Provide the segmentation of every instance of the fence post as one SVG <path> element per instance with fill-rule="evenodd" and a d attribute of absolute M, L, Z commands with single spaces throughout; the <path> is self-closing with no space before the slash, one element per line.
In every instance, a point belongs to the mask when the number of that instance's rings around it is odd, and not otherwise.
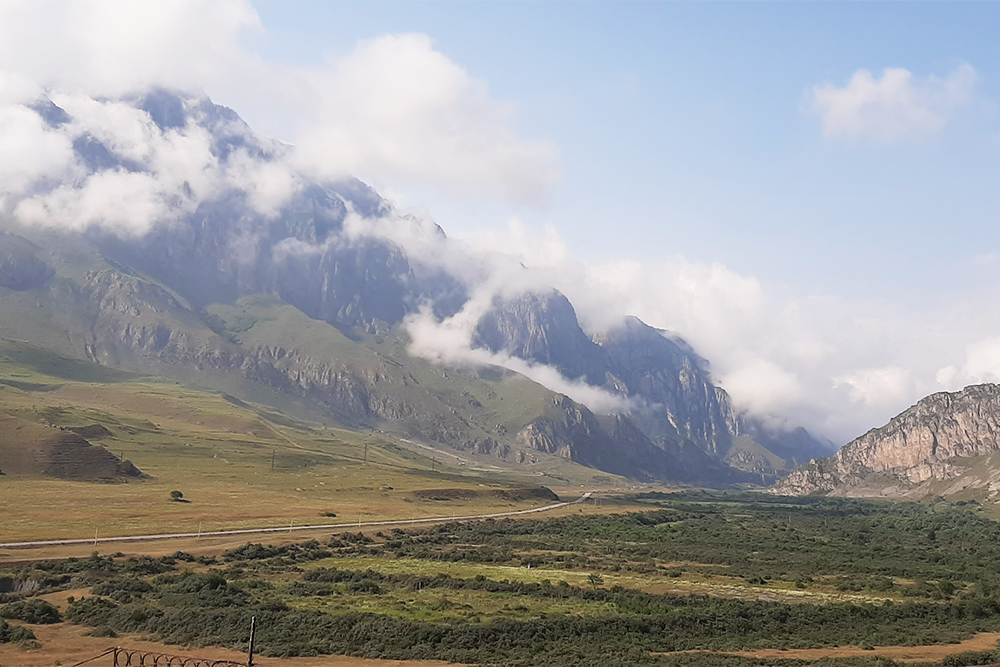
<path fill-rule="evenodd" d="M 248 652 L 247 667 L 253 667 L 253 656 L 255 639 L 256 623 L 256 618 L 254 615 L 251 620 L 251 625 L 249 645 Z"/>

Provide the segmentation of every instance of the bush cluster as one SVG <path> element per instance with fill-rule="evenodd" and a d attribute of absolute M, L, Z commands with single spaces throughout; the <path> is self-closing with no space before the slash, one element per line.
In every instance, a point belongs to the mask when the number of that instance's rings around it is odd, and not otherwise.
<path fill-rule="evenodd" d="M 50 603 L 44 600 L 35 598 L 27 600 L 21 600 L 9 603 L 0 608 L 0 618 L 20 620 L 30 624 L 47 624 L 60 623 L 62 619 L 58 609 Z"/>

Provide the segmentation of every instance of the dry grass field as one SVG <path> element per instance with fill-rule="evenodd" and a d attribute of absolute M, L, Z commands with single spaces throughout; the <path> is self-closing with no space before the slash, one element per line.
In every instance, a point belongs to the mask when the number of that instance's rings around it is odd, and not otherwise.
<path fill-rule="evenodd" d="M 484 460 L 438 453 L 375 431 L 352 431 L 290 419 L 267 408 L 243 403 L 225 395 L 184 387 L 177 383 L 69 366 L 69 379 L 55 375 L 57 369 L 16 363 L 0 352 L 0 417 L 30 426 L 31 438 L 22 438 L 11 428 L 0 439 L 0 471 L 33 446 L 30 456 L 41 457 L 46 432 L 62 437 L 68 428 L 105 427 L 107 434 L 91 439 L 92 443 L 137 466 L 145 476 L 142 480 L 122 476 L 116 484 L 53 478 L 42 474 L 3 474 L 0 478 L 0 542 L 217 530 L 492 513 L 543 505 L 542 499 L 519 500 L 497 496 L 496 490 L 538 485 L 558 478 L 540 476 L 537 471 L 503 469 Z M 554 472 L 577 495 L 578 484 L 593 484 L 589 470 L 570 463 Z M 460 499 L 422 500 L 420 491 L 458 488 Z M 170 492 L 182 491 L 183 502 L 172 502 Z"/>

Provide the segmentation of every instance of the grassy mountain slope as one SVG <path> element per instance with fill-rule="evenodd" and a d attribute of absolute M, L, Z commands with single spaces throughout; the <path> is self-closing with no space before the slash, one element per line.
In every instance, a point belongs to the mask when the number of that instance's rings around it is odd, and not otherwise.
<path fill-rule="evenodd" d="M 242 400 L 269 405 L 282 412 L 321 423 L 379 430 L 419 445 L 443 448 L 466 460 L 467 465 L 525 466 L 529 474 L 551 474 L 571 460 L 612 469 L 600 462 L 614 459 L 613 473 L 680 480 L 698 478 L 635 429 L 597 427 L 587 438 L 589 453 L 575 447 L 574 434 L 566 431 L 557 446 L 517 437 L 536 421 L 550 416 L 555 405 L 569 418 L 584 409 L 522 376 L 497 368 L 446 368 L 409 355 L 402 324 L 338 328 L 326 321 L 312 318 L 277 295 L 259 293 L 193 307 L 194 296 L 180 294 L 158 280 L 109 258 L 104 251 L 80 238 L 38 233 L 32 240 L 6 235 L 5 242 L 18 266 L 40 266 L 42 280 L 0 289 L 0 338 L 26 340 L 66 357 L 124 371 L 167 378 L 233 395 Z M 596 450 L 614 451 L 623 447 L 640 453 L 617 461 L 612 453 L 594 456 Z"/>
<path fill-rule="evenodd" d="M 540 504 L 539 497 L 520 501 L 492 493 L 497 488 L 533 488 L 541 481 L 574 485 L 613 481 L 613 477 L 555 458 L 545 479 L 533 471 L 500 468 L 468 457 L 447 457 L 373 430 L 348 430 L 290 417 L 267 406 L 251 404 L 226 394 L 195 389 L 165 379 L 121 373 L 58 356 L 22 342 L 4 340 L 0 342 L 0 468 L 7 473 L 0 477 L 0 534 L 11 540 L 119 534 L 207 530 L 253 526 L 317 523 L 327 511 L 349 520 L 357 517 L 402 518 L 509 509 Z M 92 434 L 92 447 L 111 459 L 131 461 L 148 477 L 119 476 L 117 484 L 97 484 L 79 479 L 59 479 L 19 464 L 21 453 L 53 435 L 79 437 L 72 429 Z M 181 490 L 187 502 L 171 502 L 170 490 Z"/>

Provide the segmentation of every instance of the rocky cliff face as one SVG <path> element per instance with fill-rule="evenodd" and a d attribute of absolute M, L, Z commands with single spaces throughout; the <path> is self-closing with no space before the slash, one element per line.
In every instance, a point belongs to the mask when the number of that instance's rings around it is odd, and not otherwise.
<path fill-rule="evenodd" d="M 591 338 L 582 330 L 571 303 L 556 290 L 545 293 L 530 292 L 511 299 L 497 300 L 479 322 L 472 343 L 495 352 L 502 352 L 534 362 L 555 366 L 566 376 L 599 386 L 630 401 L 635 406 L 624 417 L 655 445 L 676 455 L 683 443 L 693 443 L 717 460 L 725 460 L 734 468 L 767 477 L 829 450 L 802 429 L 768 429 L 754 419 L 736 414 L 727 393 L 713 383 L 706 361 L 681 339 L 647 325 L 636 318 L 627 318 L 618 328 Z M 759 453 L 745 447 L 728 456 L 737 438 L 751 439 Z M 712 467 L 702 460 L 701 467 L 708 474 Z M 687 466 L 700 465 L 691 459 Z"/>
<path fill-rule="evenodd" d="M 874 429 L 843 447 L 833 457 L 815 460 L 774 485 L 772 491 L 792 495 L 816 493 L 849 493 L 862 487 L 871 491 L 896 485 L 903 489 L 931 481 L 949 480 L 966 474 L 969 470 L 963 459 L 988 455 L 1000 450 L 1000 386 L 994 384 L 972 385 L 957 393 L 939 393 L 926 397 L 881 428 Z"/>
<path fill-rule="evenodd" d="M 634 477 L 638 475 L 648 479 L 668 479 L 678 481 L 712 480 L 716 482 L 732 482 L 742 479 L 741 475 L 729 469 L 694 446 L 684 447 L 672 444 L 666 447 L 658 447 L 627 417 L 621 414 L 598 416 L 564 396 L 556 396 L 552 400 L 544 416 L 533 421 L 516 435 L 517 442 L 527 448 L 552 454 L 606 471 Z"/>
<path fill-rule="evenodd" d="M 495 352 L 503 352 L 528 361 L 554 366 L 568 377 L 582 380 L 591 384 L 602 385 L 607 381 L 608 360 L 601 348 L 593 343 L 579 325 L 575 310 L 567 298 L 555 290 L 545 293 L 527 292 L 514 298 L 495 300 L 492 307 L 478 322 L 473 338 L 473 345 Z"/>
<path fill-rule="evenodd" d="M 618 328 L 592 339 L 580 327 L 575 311 L 565 296 L 556 291 L 546 293 L 527 293 L 515 298 L 495 302 L 493 307 L 478 323 L 473 343 L 494 352 L 503 352 L 534 362 L 555 366 L 565 375 L 606 389 L 625 398 L 637 398 L 642 407 L 635 416 L 645 432 L 659 441 L 689 439 L 698 442 L 710 450 L 725 449 L 731 431 L 736 429 L 736 420 L 724 391 L 712 385 L 707 369 L 708 364 L 682 341 L 670 339 L 662 332 L 646 325 L 636 318 L 629 318 Z"/>

